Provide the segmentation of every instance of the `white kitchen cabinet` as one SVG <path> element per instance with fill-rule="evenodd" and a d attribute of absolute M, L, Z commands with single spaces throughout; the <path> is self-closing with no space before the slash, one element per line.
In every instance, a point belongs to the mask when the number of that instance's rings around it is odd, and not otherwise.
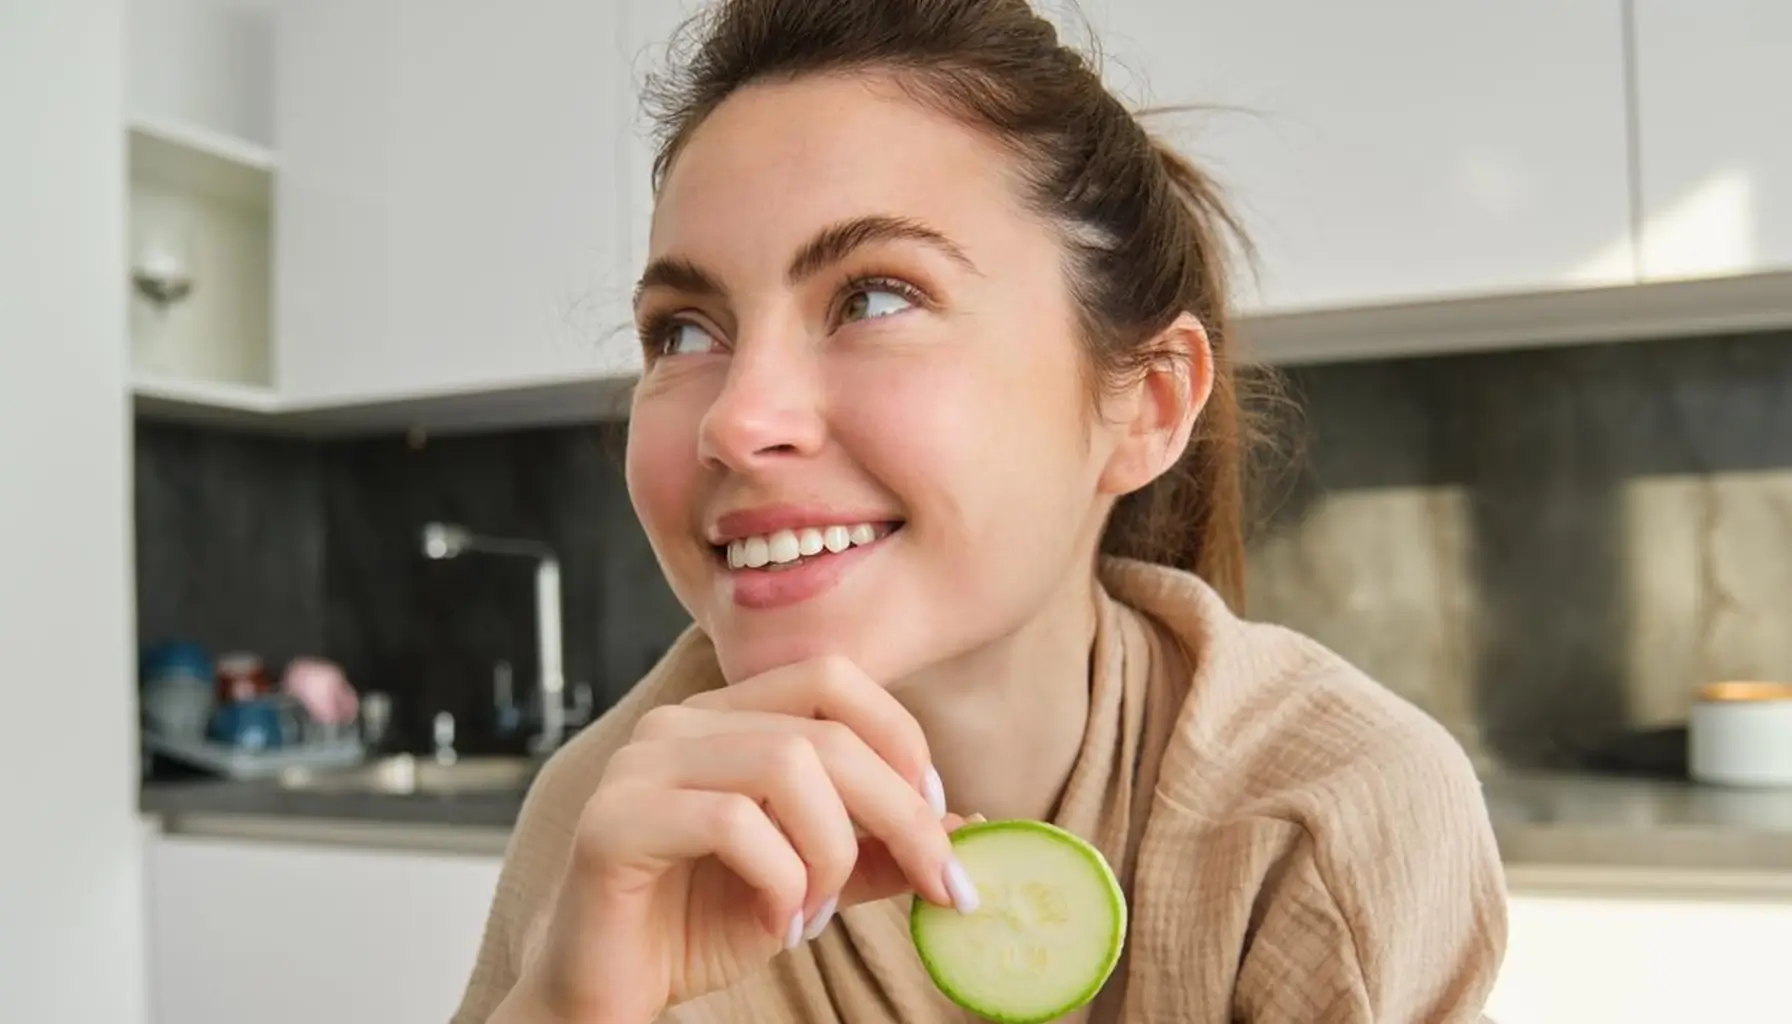
<path fill-rule="evenodd" d="M 297 407 L 384 402 L 467 392 L 499 391 L 627 373 L 638 363 L 638 348 L 629 329 L 627 245 L 620 223 L 627 203 L 616 142 L 624 70 L 602 52 L 620 25 L 619 4 L 571 0 L 516 5 L 480 0 L 312 0 L 280 7 L 275 115 L 282 165 L 277 187 L 276 314 L 277 378 L 282 400 Z"/>
<path fill-rule="evenodd" d="M 273 147 L 270 61 L 273 45 L 271 5 L 259 0 L 128 0 L 126 114 L 133 123 L 194 126 L 250 146 Z"/>
<path fill-rule="evenodd" d="M 1647 279 L 1671 279 L 1792 270 L 1792 135 L 1783 129 L 1792 122 L 1792 6 L 1777 0 L 1710 0 L 1692 5 L 1678 0 L 1633 0 L 1637 95 L 1637 131 L 1642 218 L 1641 265 Z"/>
<path fill-rule="evenodd" d="M 270 195 L 277 161 L 272 146 L 270 57 L 274 15 L 262 5 L 241 0 L 133 0 L 129 5 L 125 123 L 129 176 L 127 212 L 129 321 L 134 391 L 139 409 L 195 404 L 254 412 L 272 405 L 270 314 Z"/>
<path fill-rule="evenodd" d="M 1398 0 L 1343 5 L 1315 0 L 1077 0 L 1105 54 L 1104 75 L 1133 103 L 1145 106 L 1193 105 L 1207 109 L 1151 122 L 1223 185 L 1260 254 L 1259 287 L 1240 291 L 1243 312 L 1259 315 L 1626 284 L 1635 280 L 1630 218 L 1622 0 L 1523 0 L 1500 4 Z"/>
<path fill-rule="evenodd" d="M 654 128 L 640 94 L 648 75 L 666 71 L 677 29 L 706 6 L 705 0 L 629 0 L 619 5 L 624 12 L 619 56 L 629 71 L 621 99 L 624 130 L 620 141 L 623 179 L 627 182 L 628 205 L 624 220 L 630 266 L 638 273 L 647 257 L 653 203 L 651 169 L 654 148 L 651 134 Z"/>
<path fill-rule="evenodd" d="M 159 1024 L 319 1024 L 439 1024 L 451 1017 L 470 974 L 499 872 L 500 858 L 304 846 L 171 835 L 151 838 L 147 854 L 152 1022 Z"/>
<path fill-rule="evenodd" d="M 1497 1024 L 1584 1024 L 1600 1020 L 1630 1024 L 1683 1024 L 1690 1021 L 1764 1021 L 1788 1018 L 1784 960 L 1792 944 L 1792 904 L 1780 902 L 1710 902 L 1597 897 L 1517 895 L 1511 900 L 1509 951 L 1487 1013 Z"/>

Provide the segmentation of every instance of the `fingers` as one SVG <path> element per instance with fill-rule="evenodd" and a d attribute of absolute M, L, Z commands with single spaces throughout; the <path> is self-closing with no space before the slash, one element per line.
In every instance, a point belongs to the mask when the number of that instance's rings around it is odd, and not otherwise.
<path fill-rule="evenodd" d="M 883 841 L 868 836 L 860 840 L 858 853 L 854 869 L 839 899 L 839 906 L 843 908 L 885 899 L 913 891 L 905 870 Z M 963 818 L 949 813 L 943 823 L 948 834 L 965 824 L 985 820 L 982 815 L 973 815 L 969 818 Z"/>
<path fill-rule="evenodd" d="M 955 901 L 944 880 L 953 854 L 944 826 L 926 801 L 849 729 L 839 723 L 746 712 L 730 713 L 688 709 L 683 715 L 661 717 L 655 738 L 642 740 L 617 754 L 622 763 L 614 770 L 655 788 L 735 791 L 765 802 L 810 871 L 804 910 L 814 914 L 827 899 L 840 896 L 854 870 L 861 847 L 854 831 L 855 823 L 875 838 L 898 865 L 910 888 L 937 904 L 950 905 Z"/>
<path fill-rule="evenodd" d="M 778 669 L 737 684 L 701 694 L 685 702 L 684 707 L 726 711 L 752 711 L 839 722 L 857 735 L 903 778 L 935 804 L 937 815 L 946 812 L 923 729 L 895 697 L 846 658 L 827 657 Z"/>
<path fill-rule="evenodd" d="M 765 927 L 789 946 L 790 921 L 801 912 L 808 886 L 808 867 L 781 830 L 754 799 L 744 794 L 705 790 L 659 790 L 636 786 L 615 786 L 607 791 L 608 804 L 590 820 L 592 832 L 600 832 L 605 859 L 612 864 L 634 864 L 655 875 L 666 866 L 712 855 L 761 895 L 766 910 Z M 654 822 L 652 828 L 630 823 Z"/>
<path fill-rule="evenodd" d="M 843 887 L 856 861 L 858 845 L 849 810 L 815 747 L 798 735 L 770 729 L 735 731 L 719 729 L 708 733 L 693 731 L 679 737 L 641 741 L 619 752 L 618 778 L 642 783 L 651 788 L 710 790 L 742 794 L 766 805 L 775 824 L 780 827 L 806 866 L 807 883 L 798 903 L 810 912 Z"/>

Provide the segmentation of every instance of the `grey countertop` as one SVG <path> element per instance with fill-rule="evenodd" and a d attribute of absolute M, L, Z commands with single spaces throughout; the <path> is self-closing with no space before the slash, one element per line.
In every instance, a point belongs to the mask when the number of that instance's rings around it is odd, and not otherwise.
<path fill-rule="evenodd" d="M 1488 806 L 1509 875 L 1530 887 L 1575 886 L 1625 877 L 1652 891 L 1691 886 L 1691 879 L 1746 879 L 1752 891 L 1772 890 L 1792 899 L 1792 791 L 1732 791 L 1679 782 L 1574 774 L 1497 773 L 1483 780 Z M 170 833 L 501 855 L 521 805 L 521 792 L 418 796 L 288 790 L 271 783 L 187 782 L 146 785 L 140 807 Z"/>

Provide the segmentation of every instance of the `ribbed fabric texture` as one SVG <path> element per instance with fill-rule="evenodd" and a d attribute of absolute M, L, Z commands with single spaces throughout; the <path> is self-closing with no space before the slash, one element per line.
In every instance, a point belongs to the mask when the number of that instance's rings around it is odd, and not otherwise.
<path fill-rule="evenodd" d="M 1125 957 L 1088 1012 L 1088 1020 L 1132 1024 L 1369 1024 L 1478 1021 L 1503 957 L 1507 933 L 1503 872 L 1478 781 L 1461 747 L 1435 721 L 1309 639 L 1281 628 L 1239 620 L 1197 576 L 1137 562 L 1104 562 L 1104 590 L 1094 654 L 1091 709 L 1084 744 L 1054 820 L 1102 848 L 1127 888 L 1131 917 Z M 646 710 L 723 684 L 709 641 L 693 629 L 626 698 L 554 757 L 527 799 L 506 859 L 477 963 L 455 1022 L 483 1022 L 508 990 L 539 935 L 569 852 L 574 826 L 607 761 Z M 670 1022 L 796 1021 L 895 1024 L 974 1020 L 935 991 L 910 944 L 905 898 L 845 910 L 823 935 L 732 987 L 670 1010 Z"/>

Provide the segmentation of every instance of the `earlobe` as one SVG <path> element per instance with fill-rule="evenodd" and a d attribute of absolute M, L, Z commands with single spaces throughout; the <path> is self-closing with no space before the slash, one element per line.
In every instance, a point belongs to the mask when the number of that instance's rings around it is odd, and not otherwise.
<path fill-rule="evenodd" d="M 1118 404 L 1120 437 L 1100 481 L 1105 493 L 1126 494 L 1144 487 L 1175 465 L 1187 450 L 1195 425 L 1214 387 L 1214 359 L 1205 329 L 1193 315 L 1186 312 L 1147 345 L 1158 355 L 1130 386 L 1128 395 Z"/>

